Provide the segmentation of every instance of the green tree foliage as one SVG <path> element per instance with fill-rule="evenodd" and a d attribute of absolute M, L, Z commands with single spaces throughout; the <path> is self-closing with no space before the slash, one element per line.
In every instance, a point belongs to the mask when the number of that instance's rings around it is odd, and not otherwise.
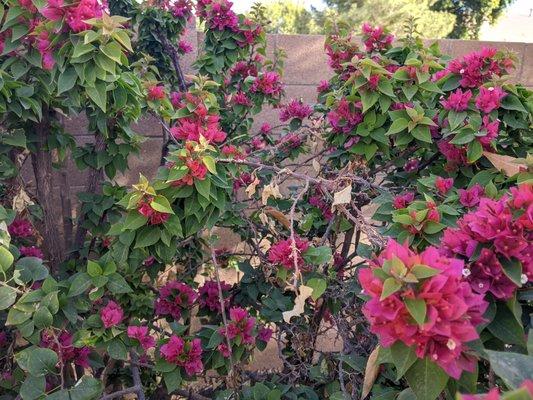
<path fill-rule="evenodd" d="M 444 11 L 452 13 L 456 15 L 456 20 L 449 37 L 453 38 L 472 39 L 478 39 L 480 28 L 484 22 L 493 23 L 514 0 L 437 0 L 432 8 L 435 10 Z"/>
<path fill-rule="evenodd" d="M 265 2 L 262 6 L 262 11 L 267 20 L 271 23 L 265 28 L 268 33 L 299 34 L 320 33 L 320 28 L 317 27 L 313 18 L 313 13 L 306 9 L 303 5 L 291 0 L 276 0 L 278 1 Z"/>
<path fill-rule="evenodd" d="M 431 38 L 439 38 L 446 37 L 451 31 L 454 26 L 455 20 L 455 16 L 451 13 L 444 11 L 432 11 L 435 0 L 374 0 L 370 1 L 362 1 L 354 4 L 345 12 L 339 12 L 338 15 L 339 20 L 344 22 L 351 26 L 360 26 L 363 22 L 368 21 L 375 25 L 387 26 L 390 31 L 396 35 L 401 34 L 404 30 L 403 25 L 411 18 L 415 18 L 418 31 L 422 37 Z"/>

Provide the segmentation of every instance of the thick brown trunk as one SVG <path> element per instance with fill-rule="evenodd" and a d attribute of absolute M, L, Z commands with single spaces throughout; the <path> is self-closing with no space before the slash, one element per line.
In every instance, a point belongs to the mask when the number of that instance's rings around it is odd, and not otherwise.
<path fill-rule="evenodd" d="M 53 206 L 53 186 L 52 155 L 47 149 L 47 138 L 51 128 L 47 113 L 45 113 L 42 121 L 35 126 L 35 131 L 37 138 L 36 151 L 32 153 L 32 162 L 36 183 L 37 198 L 43 211 L 42 231 L 43 241 L 43 250 L 48 260 L 52 270 L 56 269 L 60 262 L 64 259 L 64 255 L 61 243 L 59 224 L 61 220 Z"/>
<path fill-rule="evenodd" d="M 85 192 L 95 194 L 100 192 L 102 183 L 104 179 L 104 173 L 103 169 L 91 169 L 87 180 L 87 184 Z M 74 244 L 74 249 L 77 253 L 82 248 L 86 238 L 87 230 L 84 226 L 84 223 L 86 219 L 86 215 L 81 213 L 81 208 L 80 211 Z M 106 146 L 104 137 L 100 134 L 95 134 L 95 152 L 97 153 L 105 150 Z"/>

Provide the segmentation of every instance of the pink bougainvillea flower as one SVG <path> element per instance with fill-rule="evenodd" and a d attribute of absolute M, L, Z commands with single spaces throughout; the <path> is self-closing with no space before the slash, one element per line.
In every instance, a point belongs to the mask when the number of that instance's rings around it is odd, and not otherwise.
<path fill-rule="evenodd" d="M 148 88 L 148 94 L 147 96 L 149 100 L 154 101 L 160 100 L 164 99 L 166 95 L 164 86 L 158 85 L 153 85 L 149 87 Z"/>
<path fill-rule="evenodd" d="M 453 186 L 454 181 L 453 178 L 443 178 L 439 176 L 439 177 L 436 178 L 435 182 L 435 186 L 438 192 L 442 195 L 446 195 Z"/>
<path fill-rule="evenodd" d="M 330 89 L 330 85 L 329 81 L 325 80 L 321 80 L 318 86 L 317 87 L 317 92 L 320 93 L 324 93 L 329 91 Z"/>
<path fill-rule="evenodd" d="M 170 316 L 176 320 L 179 320 L 183 311 L 191 308 L 198 296 L 195 290 L 189 286 L 179 281 L 172 281 L 169 282 L 159 290 L 159 295 L 155 303 L 155 312 L 161 316 Z"/>
<path fill-rule="evenodd" d="M 217 281 L 206 281 L 199 289 L 199 295 L 198 299 L 201 308 L 205 308 L 211 311 L 218 312 L 222 311 L 219 295 L 218 285 Z M 224 296 L 224 304 L 225 308 L 229 306 L 231 299 L 227 294 L 231 290 L 232 286 L 223 281 L 220 282 L 220 287 Z"/>
<path fill-rule="evenodd" d="M 131 338 L 137 340 L 144 350 L 147 350 L 155 346 L 155 340 L 149 333 L 148 327 L 144 326 L 128 326 L 127 331 L 127 335 Z"/>
<path fill-rule="evenodd" d="M 494 110 L 499 108 L 501 99 L 506 95 L 504 91 L 499 87 L 481 87 L 475 103 L 477 108 L 481 111 L 485 113 L 489 113 Z"/>
<path fill-rule="evenodd" d="M 478 184 L 476 184 L 471 187 L 467 189 L 459 189 L 458 192 L 459 196 L 459 200 L 462 205 L 466 207 L 473 207 L 478 205 L 480 201 L 480 197 L 484 195 L 484 189 Z"/>
<path fill-rule="evenodd" d="M 27 246 L 20 246 L 19 250 L 22 256 L 27 257 L 34 257 L 42 259 L 44 258 L 44 254 L 41 249 L 38 248 L 34 246 L 25 247 Z"/>
<path fill-rule="evenodd" d="M 468 105 L 471 98 L 472 94 L 471 90 L 466 90 L 463 92 L 460 88 L 450 94 L 447 99 L 441 101 L 442 106 L 447 110 L 452 110 L 458 112 L 464 111 L 468 109 Z"/>
<path fill-rule="evenodd" d="M 390 239 L 386 247 L 377 259 L 373 260 L 371 269 L 362 269 L 359 273 L 359 279 L 364 291 L 370 298 L 363 308 L 363 313 L 370 322 L 372 332 L 378 336 L 382 345 L 388 347 L 398 341 L 415 348 L 416 355 L 420 358 L 428 357 L 439 365 L 453 378 L 458 379 L 464 370 L 471 371 L 475 368 L 475 360 L 468 351 L 467 343 L 478 338 L 476 326 L 483 322 L 483 314 L 488 305 L 480 294 L 473 292 L 469 284 L 462 279 L 463 261 L 443 256 L 436 248 L 430 247 L 418 254 Z M 423 280 L 416 286 L 402 285 L 399 290 L 390 294 L 383 298 L 383 280 L 373 271 L 394 260 L 397 265 L 400 260 L 407 273 L 414 270 L 414 266 L 427 266 L 435 271 L 434 275 Z M 415 322 L 405 303 L 405 299 L 415 299 L 424 301 L 426 308 L 426 314 L 423 322 Z"/>
<path fill-rule="evenodd" d="M 303 103 L 301 100 L 293 99 L 286 105 L 282 109 L 280 113 L 280 121 L 285 122 L 291 119 L 296 118 L 302 120 L 309 117 L 313 111 L 312 107 L 307 104 Z"/>
<path fill-rule="evenodd" d="M 287 269 L 294 269 L 295 263 L 294 255 L 296 255 L 296 263 L 300 269 L 306 264 L 301 254 L 308 249 L 310 245 L 308 240 L 297 237 L 295 237 L 295 245 L 296 249 L 293 253 L 292 245 L 292 241 L 290 238 L 273 244 L 268 253 L 268 260 L 272 263 L 281 265 Z"/>
<path fill-rule="evenodd" d="M 251 92 L 256 93 L 261 93 L 268 96 L 278 96 L 282 93 L 283 89 L 283 84 L 281 83 L 281 79 L 278 73 L 271 71 L 267 71 L 255 79 L 250 88 Z"/>
<path fill-rule="evenodd" d="M 201 358 L 202 354 L 201 339 L 194 339 L 190 341 L 186 341 L 180 337 L 175 335 L 172 335 L 167 343 L 161 346 L 160 353 L 167 362 L 183 367 L 187 375 L 192 376 L 202 373 L 203 369 L 203 364 Z"/>
<path fill-rule="evenodd" d="M 15 218 L 12 223 L 8 227 L 8 231 L 11 236 L 15 237 L 24 238 L 31 237 L 33 234 L 33 228 L 31 224 L 28 220 L 20 218 Z"/>
<path fill-rule="evenodd" d="M 394 197 L 393 202 L 393 207 L 396 209 L 402 209 L 407 207 L 410 203 L 414 201 L 415 196 L 415 192 L 406 192 L 406 193 Z"/>
<path fill-rule="evenodd" d="M 493 141 L 498 137 L 500 121 L 496 119 L 490 123 L 490 119 L 488 115 L 484 115 L 482 119 L 483 123 L 481 129 L 485 131 L 485 136 L 476 137 L 485 149 L 489 150 Z"/>
<path fill-rule="evenodd" d="M 124 318 L 124 314 L 122 309 L 119 304 L 113 301 L 109 301 L 105 307 L 100 310 L 100 316 L 104 326 L 106 329 L 119 324 Z"/>
<path fill-rule="evenodd" d="M 227 325 L 228 326 L 219 328 L 219 333 L 231 340 L 239 337 L 242 342 L 246 344 L 255 344 L 255 337 L 253 333 L 255 326 L 256 319 L 250 316 L 247 310 L 239 307 L 234 307 L 230 309 L 230 320 Z"/>
<path fill-rule="evenodd" d="M 264 342 L 268 342 L 271 338 L 273 333 L 272 329 L 265 327 L 261 327 L 258 332 L 257 339 L 258 339 Z"/>
<path fill-rule="evenodd" d="M 74 347 L 73 342 L 73 335 L 65 330 L 59 332 L 59 334 L 55 332 L 47 330 L 43 330 L 41 333 L 41 337 L 40 346 L 43 347 L 48 348 L 56 352 L 64 363 L 72 362 L 84 368 L 88 368 L 90 367 L 88 358 L 91 351 L 89 347 L 85 346 L 79 347 Z"/>

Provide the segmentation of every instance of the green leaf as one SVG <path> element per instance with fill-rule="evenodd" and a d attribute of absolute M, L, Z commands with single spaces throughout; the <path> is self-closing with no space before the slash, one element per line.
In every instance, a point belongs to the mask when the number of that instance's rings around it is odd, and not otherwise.
<path fill-rule="evenodd" d="M 465 112 L 456 112 L 452 110 L 450 110 L 448 115 L 448 119 L 450 126 L 450 130 L 453 131 L 462 124 L 466 117 L 467 117 L 467 113 Z"/>
<path fill-rule="evenodd" d="M 473 141 L 475 138 L 474 132 L 470 129 L 464 129 L 458 132 L 450 142 L 451 144 L 462 145 L 467 144 Z"/>
<path fill-rule="evenodd" d="M 517 320 L 512 312 L 505 304 L 498 302 L 496 314 L 493 320 L 488 326 L 488 330 L 497 338 L 508 344 L 515 344 L 521 346 L 526 347 L 525 334 L 521 323 Z"/>
<path fill-rule="evenodd" d="M 77 296 L 85 292 L 90 287 L 92 283 L 91 278 L 88 273 L 82 272 L 77 274 L 76 274 L 74 278 L 71 282 L 69 290 L 67 297 L 72 297 Z"/>
<path fill-rule="evenodd" d="M 201 195 L 208 200 L 210 196 L 210 192 L 211 182 L 209 179 L 205 178 L 202 180 L 198 179 L 194 179 L 194 185 L 200 195 Z"/>
<path fill-rule="evenodd" d="M 432 139 L 429 127 L 424 125 L 417 125 L 411 132 L 411 134 L 414 138 L 427 143 L 432 143 Z"/>
<path fill-rule="evenodd" d="M 531 374 L 533 370 L 533 357 L 531 356 L 516 353 L 504 352 L 499 352 L 490 350 L 486 350 L 491 366 L 494 371 L 505 383 L 510 389 L 516 389 L 521 386 L 524 381 L 532 378 Z"/>
<path fill-rule="evenodd" d="M 500 261 L 503 267 L 503 270 L 506 276 L 514 282 L 518 287 L 522 286 L 521 278 L 522 276 L 522 266 L 521 262 L 515 259 L 511 260 L 505 259 L 507 258 L 501 257 Z"/>
<path fill-rule="evenodd" d="M 402 85 L 401 88 L 407 99 L 407 100 L 411 100 L 417 92 L 418 90 L 418 86 L 414 84 L 410 84 L 412 85 Z"/>
<path fill-rule="evenodd" d="M 180 388 L 182 380 L 181 374 L 179 369 L 176 369 L 171 372 L 165 373 L 163 375 L 164 382 L 168 392 L 170 393 L 179 388 Z"/>
<path fill-rule="evenodd" d="M 475 141 L 470 142 L 468 146 L 467 153 L 467 160 L 469 163 L 473 163 L 476 161 L 482 156 L 483 152 L 483 148 L 481 144 L 478 140 L 473 140 Z"/>
<path fill-rule="evenodd" d="M 520 111 L 518 112 L 529 113 L 521 102 L 519 98 L 512 94 L 508 93 L 503 99 L 501 102 L 501 107 L 504 109 L 509 110 Z"/>
<path fill-rule="evenodd" d="M 109 280 L 107 284 L 107 288 L 114 294 L 118 294 L 127 293 L 131 292 L 132 290 L 128 283 L 126 281 L 120 274 L 116 273 L 111 273 L 113 274 L 109 275 Z"/>
<path fill-rule="evenodd" d="M 17 296 L 16 290 L 13 288 L 9 286 L 4 286 L 0 287 L 0 310 L 4 310 L 8 308 L 15 303 Z"/>
<path fill-rule="evenodd" d="M 161 195 L 159 195 L 154 197 L 150 204 L 153 209 L 159 212 L 170 214 L 174 214 L 174 212 L 167 198 Z"/>
<path fill-rule="evenodd" d="M 94 87 L 86 87 L 86 92 L 90 99 L 105 113 L 107 104 L 107 91 L 106 84 L 102 82 L 97 82 Z"/>
<path fill-rule="evenodd" d="M 431 277 L 439 274 L 441 271 L 437 269 L 432 268 L 426 265 L 421 264 L 417 264 L 412 267 L 410 272 L 414 275 L 419 279 L 422 279 Z"/>
<path fill-rule="evenodd" d="M 103 391 L 103 385 L 100 380 L 94 378 L 90 376 L 84 375 L 69 392 L 70 396 L 70 400 L 91 400 L 99 398 Z"/>
<path fill-rule="evenodd" d="M 39 307 L 33 316 L 33 320 L 36 327 L 40 329 L 44 328 L 49 327 L 53 324 L 53 317 L 48 308 L 46 307 Z"/>
<path fill-rule="evenodd" d="M 178 365 L 167 362 L 165 359 L 158 357 L 156 359 L 155 365 L 155 369 L 156 371 L 165 373 L 174 371 L 177 367 L 177 366 Z"/>
<path fill-rule="evenodd" d="M 100 265 L 97 263 L 91 260 L 88 260 L 87 269 L 87 274 L 88 272 L 89 276 L 94 277 L 102 275 L 103 271 Z"/>
<path fill-rule="evenodd" d="M 66 92 L 72 89 L 76 83 L 78 77 L 76 71 L 73 67 L 68 67 L 64 72 L 59 74 L 58 83 L 57 82 L 58 90 L 58 95 L 62 93 Z"/>
<path fill-rule="evenodd" d="M 28 376 L 24 381 L 20 389 L 20 395 L 23 400 L 34 400 L 39 398 L 44 395 L 45 395 L 46 379 L 44 376 L 40 376 L 36 377 L 32 376 Z"/>
<path fill-rule="evenodd" d="M 17 147 L 26 148 L 27 144 L 26 143 L 26 136 L 23 130 L 17 130 L 11 133 L 3 133 L 0 139 L 1 142 L 8 145 Z"/>
<path fill-rule="evenodd" d="M 122 64 L 121 58 L 122 54 L 122 49 L 120 45 L 118 43 L 114 42 L 110 42 L 105 45 L 100 45 L 100 50 L 108 57 L 114 61 L 119 64 Z"/>
<path fill-rule="evenodd" d="M 428 221 L 424 227 L 423 232 L 430 235 L 440 232 L 446 228 L 446 225 L 436 222 L 432 221 Z"/>
<path fill-rule="evenodd" d="M 215 162 L 214 158 L 210 156 L 204 156 L 202 160 L 203 162 L 206 166 L 209 172 L 215 175 L 217 175 L 216 163 Z"/>
<path fill-rule="evenodd" d="M 13 264 L 14 258 L 10 251 L 6 248 L 0 245 L 0 270 L 6 272 L 11 266 Z"/>
<path fill-rule="evenodd" d="M 361 93 L 361 100 L 363 107 L 362 112 L 364 113 L 370 109 L 379 99 L 379 95 L 377 92 L 369 91 L 365 91 Z"/>
<path fill-rule="evenodd" d="M 306 282 L 306 286 L 312 287 L 313 291 L 311 296 L 314 301 L 315 301 L 326 291 L 327 287 L 327 283 L 325 279 L 319 278 L 311 278 Z"/>
<path fill-rule="evenodd" d="M 58 355 L 52 350 L 33 346 L 20 352 L 15 356 L 19 366 L 33 376 L 43 376 L 49 373 L 55 373 L 55 367 L 58 361 Z"/>
<path fill-rule="evenodd" d="M 93 45 L 89 44 L 85 44 L 81 42 L 79 42 L 74 48 L 72 56 L 72 58 L 77 58 L 94 50 L 95 48 Z"/>
<path fill-rule="evenodd" d="M 150 246 L 158 242 L 161 236 L 159 228 L 151 226 L 147 226 L 139 230 L 136 235 L 136 240 L 134 248 L 145 248 Z"/>
<path fill-rule="evenodd" d="M 31 318 L 32 314 L 33 313 L 29 312 L 20 311 L 14 308 L 11 308 L 8 313 L 6 323 L 6 325 L 19 325 Z"/>
<path fill-rule="evenodd" d="M 129 212 L 126 217 L 124 222 L 123 229 L 126 230 L 135 230 L 145 225 L 148 220 L 148 218 L 141 214 L 136 210 L 132 210 L 134 211 Z"/>
<path fill-rule="evenodd" d="M 416 353 L 413 347 L 409 347 L 397 340 L 390 348 L 390 350 L 392 361 L 396 368 L 397 374 L 398 381 L 407 371 L 414 363 L 417 359 Z"/>
<path fill-rule="evenodd" d="M 416 299 L 404 298 L 404 302 L 408 310 L 411 315 L 419 325 L 423 325 L 425 321 L 426 314 L 427 308 L 425 301 L 422 299 Z"/>
<path fill-rule="evenodd" d="M 402 286 L 400 282 L 398 282 L 395 278 L 391 277 L 389 277 L 384 281 L 383 286 L 382 293 L 380 299 L 380 300 L 384 300 L 385 299 L 396 292 L 400 290 Z"/>
<path fill-rule="evenodd" d="M 306 250 L 302 255 L 305 261 L 311 264 L 316 265 L 320 265 L 324 264 L 329 263 L 332 257 L 332 252 L 330 246 L 320 246 L 318 247 L 311 247 Z"/>
<path fill-rule="evenodd" d="M 404 118 L 399 118 L 394 121 L 393 122 L 390 127 L 386 134 L 387 136 L 390 135 L 400 132 L 406 129 L 408 124 L 408 120 Z"/>
<path fill-rule="evenodd" d="M 422 359 L 418 359 L 406 373 L 405 375 L 409 385 L 415 394 L 418 400 L 433 400 L 437 398 L 439 394 L 443 391 L 449 378 L 442 368 L 441 368 L 427 358 Z"/>
<path fill-rule="evenodd" d="M 116 338 L 110 342 L 107 347 L 107 350 L 111 358 L 118 360 L 125 360 L 128 358 L 128 354 L 127 349 L 125 345 L 120 339 Z"/>

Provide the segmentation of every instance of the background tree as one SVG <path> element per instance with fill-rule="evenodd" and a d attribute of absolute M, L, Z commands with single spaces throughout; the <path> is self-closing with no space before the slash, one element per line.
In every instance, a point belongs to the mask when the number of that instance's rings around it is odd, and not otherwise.
<path fill-rule="evenodd" d="M 300 4 L 290 0 L 286 1 L 278 0 L 271 2 L 267 2 L 262 5 L 265 17 L 271 23 L 265 28 L 268 33 L 299 34 L 321 33 L 321 29 L 315 22 L 313 13 Z"/>
<path fill-rule="evenodd" d="M 514 0 L 502 0 L 498 1 L 488 0 L 437 0 L 433 7 L 434 10 L 445 11 L 455 14 L 456 18 L 455 24 L 449 37 L 453 38 L 472 39 L 478 39 L 480 28 L 484 22 L 488 22 L 492 24 Z"/>

